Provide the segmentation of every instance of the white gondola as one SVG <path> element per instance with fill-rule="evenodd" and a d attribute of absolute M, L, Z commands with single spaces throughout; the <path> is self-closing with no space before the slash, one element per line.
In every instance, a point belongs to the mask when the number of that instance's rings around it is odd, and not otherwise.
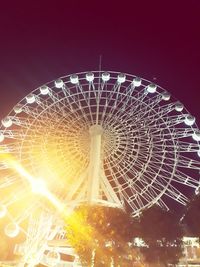
<path fill-rule="evenodd" d="M 135 77 L 133 80 L 133 84 L 136 88 L 137 87 L 141 86 L 142 82 L 142 79 L 138 77 Z"/>
<path fill-rule="evenodd" d="M 105 83 L 106 82 L 110 80 L 110 74 L 111 73 L 106 72 L 102 73 L 102 79 Z"/>
<path fill-rule="evenodd" d="M 60 79 L 55 80 L 55 87 L 58 88 L 62 88 L 64 84 L 63 80 L 59 78 Z"/>
<path fill-rule="evenodd" d="M 7 117 L 5 118 L 1 121 L 3 126 L 6 128 L 8 128 L 12 125 L 12 121 L 11 118 Z"/>
<path fill-rule="evenodd" d="M 17 104 L 16 107 L 15 105 L 13 109 L 16 114 L 17 114 L 21 113 L 23 109 L 23 105 L 21 104 Z"/>
<path fill-rule="evenodd" d="M 193 134 L 192 136 L 195 141 L 200 141 L 200 130 L 196 130 Z"/>
<path fill-rule="evenodd" d="M 118 74 L 117 80 L 119 84 L 120 82 L 120 84 L 125 82 L 126 80 L 126 75 L 124 73 L 119 73 L 121 74 Z"/>
<path fill-rule="evenodd" d="M 195 117 L 191 115 L 188 115 L 186 116 L 184 121 L 186 125 L 191 126 L 195 123 Z"/>
<path fill-rule="evenodd" d="M 162 93 L 162 99 L 165 101 L 169 101 L 171 96 L 171 94 L 169 92 L 165 91 Z"/>
<path fill-rule="evenodd" d="M 153 84 L 149 84 L 147 87 L 147 91 L 150 93 L 155 93 L 156 91 L 157 86 L 156 85 L 152 83 Z"/>
<path fill-rule="evenodd" d="M 4 230 L 5 230 L 5 233 L 8 237 L 12 238 L 16 237 L 19 233 L 20 232 L 20 228 L 19 228 L 18 224 L 14 223 L 11 223 L 7 224 Z"/>
<path fill-rule="evenodd" d="M 49 93 L 49 87 L 46 85 L 44 85 L 40 87 L 40 93 L 43 95 L 48 95 Z"/>
<path fill-rule="evenodd" d="M 72 84 L 78 84 L 79 83 L 79 79 L 77 74 L 74 74 L 70 76 L 70 80 Z"/>
<path fill-rule="evenodd" d="M 182 103 L 178 101 L 175 103 L 175 109 L 178 113 L 179 112 L 183 111 L 184 107 Z"/>
<path fill-rule="evenodd" d="M 94 73 L 90 72 L 86 73 L 86 79 L 88 82 L 92 82 L 94 79 Z"/>
<path fill-rule="evenodd" d="M 36 98 L 34 94 L 28 94 L 30 95 L 26 96 L 26 100 L 28 104 L 33 104 L 36 100 Z"/>

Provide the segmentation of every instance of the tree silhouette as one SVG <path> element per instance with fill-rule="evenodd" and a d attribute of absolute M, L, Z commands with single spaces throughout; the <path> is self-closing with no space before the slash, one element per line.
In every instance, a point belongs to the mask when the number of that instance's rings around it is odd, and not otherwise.
<path fill-rule="evenodd" d="M 165 266 L 168 266 L 168 263 L 172 264 L 176 264 L 182 255 L 182 240 L 183 232 L 181 226 L 179 222 L 179 218 L 173 213 L 169 211 L 166 211 L 155 205 L 153 207 L 143 212 L 140 218 L 140 236 L 144 241 L 147 246 L 142 248 L 141 250 L 147 262 L 152 263 L 155 267 L 157 263 L 159 267 L 161 263 Z"/>
<path fill-rule="evenodd" d="M 190 235 L 192 235 L 196 237 L 200 237 L 200 195 L 197 195 L 190 201 L 186 207 L 185 212 L 185 214 L 183 218 L 183 222 L 185 225 L 187 231 L 189 231 Z"/>
<path fill-rule="evenodd" d="M 129 214 L 120 209 L 100 206 L 85 206 L 87 205 L 77 208 L 72 216 L 66 220 L 67 237 L 71 245 L 75 250 L 80 258 L 81 262 L 84 266 L 118 266 L 132 266 L 132 258 L 129 258 L 131 249 L 127 243 L 131 241 L 134 234 L 133 223 L 132 219 Z"/>

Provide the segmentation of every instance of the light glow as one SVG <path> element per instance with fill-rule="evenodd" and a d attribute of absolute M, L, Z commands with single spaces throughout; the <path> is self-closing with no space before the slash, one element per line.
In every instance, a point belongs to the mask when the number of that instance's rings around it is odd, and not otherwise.
<path fill-rule="evenodd" d="M 30 93 L 27 97 L 26 95 L 26 100 L 28 104 L 30 104 L 34 103 L 36 99 L 35 100 L 35 95 L 31 94 Z"/>
<path fill-rule="evenodd" d="M 177 112 L 181 112 L 182 111 L 184 107 L 183 104 L 178 101 L 178 102 L 175 103 L 175 109 Z"/>
<path fill-rule="evenodd" d="M 3 126 L 6 128 L 10 127 L 12 124 L 12 120 L 8 117 L 5 118 L 1 121 Z"/>
<path fill-rule="evenodd" d="M 91 72 L 90 72 L 86 74 L 86 79 L 88 82 L 92 82 L 94 79 L 94 74 Z"/>
<path fill-rule="evenodd" d="M 133 80 L 133 83 L 135 87 L 137 87 L 141 86 L 142 82 L 141 78 L 137 77 L 136 76 Z"/>
<path fill-rule="evenodd" d="M 58 88 L 62 88 L 64 84 L 63 80 L 61 79 L 57 79 L 55 82 L 55 87 Z"/>
<path fill-rule="evenodd" d="M 20 230 L 18 225 L 15 223 L 9 223 L 5 228 L 5 233 L 8 237 L 12 238 L 16 237 L 19 233 Z"/>
<path fill-rule="evenodd" d="M 124 73 L 120 73 L 117 78 L 118 83 L 124 83 L 126 79 L 126 75 Z"/>
<path fill-rule="evenodd" d="M 7 209 L 5 205 L 1 204 L 0 205 L 0 218 L 2 218 L 6 215 Z"/>
<path fill-rule="evenodd" d="M 154 84 L 149 84 L 147 87 L 147 91 L 150 93 L 155 93 L 156 91 L 157 86 Z"/>
<path fill-rule="evenodd" d="M 111 73 L 106 72 L 102 73 L 102 79 L 105 83 L 106 82 L 110 80 L 110 74 Z"/>
<path fill-rule="evenodd" d="M 200 141 L 200 130 L 198 130 L 194 132 L 192 136 L 192 138 L 196 141 Z"/>
<path fill-rule="evenodd" d="M 49 191 L 44 180 L 33 177 L 28 171 L 24 169 L 22 165 L 17 162 L 10 154 L 5 153 L 1 153 L 0 155 L 0 159 L 2 158 L 7 161 L 6 162 L 10 168 L 11 168 L 19 174 L 19 175 L 27 180 L 31 186 L 33 192 L 42 195 L 48 199 L 51 203 L 59 212 L 63 214 L 64 217 L 69 216 L 70 212 L 71 214 L 71 209 L 67 210 L 66 209 L 65 205 L 53 194 Z"/>
<path fill-rule="evenodd" d="M 4 137 L 3 133 L 0 133 L 0 142 L 3 142 L 4 138 Z"/>
<path fill-rule="evenodd" d="M 184 121 L 186 125 L 191 126 L 195 123 L 195 117 L 190 115 L 187 115 Z"/>
<path fill-rule="evenodd" d="M 46 184 L 44 180 L 40 179 L 33 179 L 31 182 L 32 190 L 34 193 L 39 194 L 45 195 L 47 190 Z"/>
<path fill-rule="evenodd" d="M 47 95 L 49 93 L 49 89 L 48 86 L 44 85 L 40 87 L 40 91 L 42 95 Z"/>
<path fill-rule="evenodd" d="M 13 109 L 16 114 L 18 114 L 22 112 L 22 105 L 21 104 L 17 104 Z"/>
<path fill-rule="evenodd" d="M 79 80 L 78 75 L 74 74 L 70 76 L 70 80 L 72 84 L 78 84 Z"/>

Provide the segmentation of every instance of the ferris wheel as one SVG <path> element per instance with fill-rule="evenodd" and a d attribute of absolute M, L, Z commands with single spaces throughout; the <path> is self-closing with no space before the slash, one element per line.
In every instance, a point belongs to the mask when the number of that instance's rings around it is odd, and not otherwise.
<path fill-rule="evenodd" d="M 133 75 L 116 72 L 94 71 L 68 75 L 41 86 L 23 98 L 3 120 L 0 130 L 0 170 L 1 174 L 0 185 L 0 218 L 7 215 L 10 221 L 6 227 L 5 231 L 8 236 L 16 236 L 21 228 L 30 238 L 30 233 L 23 227 L 23 222 L 30 218 L 34 212 L 41 212 L 49 223 L 49 231 L 42 239 L 49 238 L 52 221 L 58 220 L 58 216 L 54 217 L 55 212 L 44 196 L 47 190 L 61 203 L 67 207 L 73 207 L 86 203 L 129 209 L 134 217 L 144 209 L 156 204 L 168 210 L 167 198 L 172 199 L 184 205 L 188 200 L 188 195 L 191 189 L 198 191 L 200 185 L 199 180 L 200 160 L 200 131 L 195 122 L 195 117 L 190 114 L 183 104 L 173 98 L 168 91 L 153 83 Z"/>

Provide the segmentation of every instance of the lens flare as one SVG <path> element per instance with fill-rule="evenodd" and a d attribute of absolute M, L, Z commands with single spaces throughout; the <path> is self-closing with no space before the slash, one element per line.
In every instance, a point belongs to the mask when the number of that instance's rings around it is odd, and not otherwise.
<path fill-rule="evenodd" d="M 71 213 L 71 209 L 67 210 L 66 206 L 53 194 L 49 191 L 45 182 L 42 178 L 36 178 L 31 175 L 23 166 L 14 159 L 14 157 L 9 154 L 2 151 L 1 151 L 0 155 L 0 159 L 1 159 L 12 169 L 16 172 L 27 181 L 30 185 L 33 193 L 42 195 L 43 196 L 50 201 L 53 206 L 65 217 L 70 215 L 69 214 Z"/>

